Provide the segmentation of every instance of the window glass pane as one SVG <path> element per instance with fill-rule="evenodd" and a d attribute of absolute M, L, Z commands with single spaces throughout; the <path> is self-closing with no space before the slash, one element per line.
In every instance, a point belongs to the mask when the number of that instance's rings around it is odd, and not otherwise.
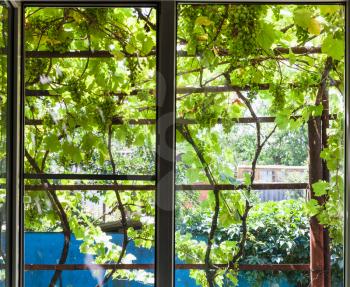
<path fill-rule="evenodd" d="M 344 50 L 344 7 L 336 5 L 186 4 L 180 4 L 178 8 L 177 53 L 177 71 L 176 214 L 176 251 L 178 266 L 176 277 L 176 286 L 225 286 L 228 280 L 232 286 L 296 286 L 296 282 L 306 287 L 312 279 L 319 280 L 325 273 L 309 272 L 309 263 L 315 261 L 310 256 L 310 244 L 316 257 L 327 253 L 327 247 L 316 245 L 323 232 L 309 234 L 322 223 L 328 229 L 329 235 L 333 282 L 340 282 L 342 271 L 343 190 Z M 264 264 L 297 264 L 303 271 L 278 271 L 262 270 Z M 309 221 L 316 216 L 318 221 Z M 250 265 L 248 272 L 244 267 Z M 290 270 L 296 267 L 289 265 Z"/>
<path fill-rule="evenodd" d="M 32 265 L 26 272 L 26 286 L 94 286 L 99 283 L 114 286 L 127 282 L 136 286 L 153 286 L 154 242 L 155 166 L 156 76 L 156 11 L 154 7 L 116 8 L 63 8 L 29 7 L 25 9 L 25 124 L 25 263 Z"/>
<path fill-rule="evenodd" d="M 1 51 L 0 60 L 0 172 L 1 176 L 0 203 L 0 226 L 1 230 L 0 241 L 0 264 L 5 267 L 0 270 L 0 284 L 5 284 L 7 280 L 6 275 L 6 266 L 7 242 L 6 243 L 7 233 L 6 229 L 7 225 L 7 199 L 6 195 L 7 175 L 7 162 L 8 158 L 7 151 L 7 131 L 8 123 L 7 119 L 8 83 L 8 56 L 7 52 L 8 48 L 8 7 L 2 2 L 0 2 L 0 47 Z"/>

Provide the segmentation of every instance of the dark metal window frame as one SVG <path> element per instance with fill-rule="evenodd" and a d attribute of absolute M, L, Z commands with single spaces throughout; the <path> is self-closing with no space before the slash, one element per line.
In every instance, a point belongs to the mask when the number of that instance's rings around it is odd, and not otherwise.
<path fill-rule="evenodd" d="M 21 70 L 21 41 L 19 36 L 21 33 L 21 10 L 10 1 L 5 1 L 8 8 L 8 48 L 7 52 L 8 62 L 8 78 L 7 135 L 7 176 L 6 183 L 7 189 L 6 194 L 6 211 L 7 215 L 6 222 L 6 252 L 7 256 L 6 269 L 6 286 L 23 286 L 23 268 L 22 264 L 23 248 L 23 234 L 21 226 L 23 226 L 22 217 L 23 219 L 22 200 L 22 162 L 23 156 L 21 153 L 21 137 L 23 126 L 21 114 L 23 107 L 21 107 L 21 79 L 20 74 Z"/>
<path fill-rule="evenodd" d="M 23 29 L 24 6 L 35 6 L 59 7 L 68 6 L 113 7 L 123 6 L 156 5 L 158 13 L 157 50 L 157 127 L 156 186 L 156 245 L 155 268 L 155 286 L 160 287 L 173 287 L 175 267 L 174 258 L 174 234 L 175 158 L 175 123 L 176 56 L 176 11 L 178 3 L 194 4 L 199 3 L 214 3 L 210 0 L 177 2 L 172 0 L 137 1 L 133 0 L 120 2 L 116 1 L 86 1 L 73 3 L 69 1 L 25 1 L 9 0 L 9 47 L 8 56 L 9 66 L 8 75 L 9 103 L 8 136 L 7 215 L 7 251 L 8 257 L 7 280 L 7 286 L 16 287 L 23 286 L 24 263 L 23 236 L 23 209 L 24 173 L 23 169 L 24 157 L 23 148 L 24 130 L 24 95 L 23 74 L 24 70 Z M 345 137 L 345 233 L 344 256 L 345 260 L 344 277 L 345 286 L 350 286 L 350 198 L 349 194 L 350 172 L 350 114 L 350 69 L 350 41 L 350 0 L 334 1 L 330 0 L 312 1 L 302 1 L 298 0 L 285 2 L 281 0 L 228 1 L 216 2 L 216 4 L 235 3 L 284 4 L 318 4 L 322 3 L 337 4 L 342 4 L 346 6 L 346 41 L 345 114 L 346 118 Z"/>

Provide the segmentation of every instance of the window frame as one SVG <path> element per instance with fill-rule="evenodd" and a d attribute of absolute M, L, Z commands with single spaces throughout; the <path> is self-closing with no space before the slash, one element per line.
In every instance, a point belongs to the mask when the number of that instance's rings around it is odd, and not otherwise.
<path fill-rule="evenodd" d="M 19 8 L 22 17 L 18 24 L 22 30 L 17 37 L 21 39 L 20 47 L 21 51 L 20 57 L 21 63 L 20 101 L 21 101 L 19 112 L 21 120 L 20 139 L 20 168 L 24 166 L 24 81 L 24 64 L 25 60 L 24 41 L 24 13 L 26 7 L 114 7 L 151 6 L 157 8 L 157 53 L 156 57 L 157 61 L 156 76 L 157 87 L 156 122 L 156 187 L 155 198 L 156 206 L 155 224 L 156 228 L 155 235 L 155 282 L 155 286 L 166 286 L 170 282 L 174 282 L 174 233 L 175 229 L 174 222 L 175 164 L 175 81 L 176 39 L 176 2 L 170 1 L 136 1 L 132 0 L 119 2 L 113 1 L 86 1 L 75 3 L 68 1 L 21 1 Z M 24 238 L 19 254 L 18 274 L 22 274 L 23 278 L 19 280 L 19 286 L 24 286 L 23 276 L 25 269 L 23 244 Z M 24 192 L 24 171 L 20 169 L 20 177 L 21 185 L 18 191 L 20 196 L 19 200 L 20 210 L 24 210 L 23 196 Z M 24 237 L 24 214 L 20 214 L 20 238 Z M 175 60 L 170 62 L 171 57 Z"/>
<path fill-rule="evenodd" d="M 176 42 L 177 4 L 183 4 L 214 3 L 212 0 L 193 1 L 155 0 L 106 1 L 88 0 L 76 3 L 68 1 L 46 1 L 8 0 L 7 4 L 9 8 L 9 51 L 8 58 L 9 68 L 8 72 L 9 118 L 7 124 L 8 134 L 7 138 L 8 165 L 7 180 L 8 184 L 7 193 L 7 242 L 8 266 L 6 270 L 6 286 L 17 287 L 24 287 L 24 211 L 23 195 L 24 191 L 24 82 L 24 51 L 23 47 L 24 31 L 24 9 L 29 6 L 62 7 L 76 6 L 103 7 L 118 7 L 148 5 L 157 6 L 157 82 L 156 153 L 156 220 L 155 271 L 155 287 L 175 287 L 175 242 L 174 238 L 175 230 L 174 222 L 175 204 L 175 156 L 176 138 L 175 133 L 176 117 Z M 350 0 L 326 0 L 312 1 L 290 0 L 286 2 L 279 0 L 240 0 L 238 1 L 219 1 L 215 4 L 240 3 L 273 4 L 340 4 L 345 6 L 346 14 L 345 92 L 345 180 L 344 201 L 345 205 L 344 240 L 344 286 L 350 286 L 350 198 L 349 194 L 350 172 L 350 61 Z"/>
<path fill-rule="evenodd" d="M 7 215 L 6 230 L 6 245 L 7 263 L 5 267 L 6 281 L 6 286 L 23 286 L 23 269 L 21 256 L 23 256 L 23 235 L 21 227 L 23 226 L 21 205 L 22 199 L 22 182 L 21 161 L 22 157 L 21 152 L 21 145 L 22 141 L 20 137 L 23 124 L 21 114 L 21 79 L 20 75 L 21 69 L 21 54 L 20 43 L 21 41 L 19 36 L 21 32 L 21 9 L 17 4 L 10 1 L 4 1 L 8 9 L 8 37 L 9 41 L 7 54 L 8 58 L 8 103 L 7 110 L 8 114 L 7 121 L 7 171 L 6 180 L 7 184 L 6 197 L 6 211 Z"/>

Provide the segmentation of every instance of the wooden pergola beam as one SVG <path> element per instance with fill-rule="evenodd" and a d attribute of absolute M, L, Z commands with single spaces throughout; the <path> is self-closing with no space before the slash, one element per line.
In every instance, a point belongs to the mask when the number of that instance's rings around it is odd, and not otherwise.
<path fill-rule="evenodd" d="M 217 121 L 217 124 L 222 124 L 223 122 L 232 121 L 233 123 L 244 124 L 256 123 L 258 120 L 260 124 L 261 123 L 274 123 L 276 118 L 277 117 L 265 116 L 255 118 L 249 117 L 233 118 L 224 120 L 220 117 Z M 123 125 L 127 124 L 132 125 L 155 125 L 157 120 L 153 119 L 134 119 L 124 120 L 120 118 L 112 118 L 112 125 Z M 193 119 L 178 118 L 175 123 L 178 125 L 188 125 L 201 124 L 201 123 Z M 25 119 L 25 124 L 29 126 L 34 125 L 43 125 L 43 119 Z M 329 120 L 333 120 L 336 119 L 336 115 L 329 116 Z M 301 116 L 293 116 L 290 118 L 296 120 Z"/>
<path fill-rule="evenodd" d="M 136 119 L 128 120 L 123 120 L 120 118 L 115 118 L 113 119 L 112 120 L 112 124 L 115 125 L 121 125 L 125 124 L 134 125 L 155 125 L 157 120 L 153 119 L 142 119 L 134 120 Z M 233 122 L 238 123 L 247 123 L 245 124 L 252 123 L 256 123 L 257 120 L 254 118 L 247 117 L 243 117 L 241 118 L 237 118 L 229 119 Z M 200 124 L 198 121 L 191 119 L 185 119 L 181 118 L 176 120 L 176 124 L 179 125 Z M 41 125 L 43 124 L 43 120 L 41 119 L 26 119 L 25 122 L 26 125 Z M 259 117 L 258 119 L 260 123 L 272 123 L 275 121 L 275 117 Z M 220 124 L 224 121 L 220 118 L 216 123 Z"/>
<path fill-rule="evenodd" d="M 30 271 L 53 270 L 71 271 L 86 270 L 98 270 L 102 269 L 107 270 L 111 269 L 126 270 L 151 270 L 155 268 L 155 264 L 25 264 L 25 270 Z M 310 269 L 309 264 L 239 264 L 239 270 L 248 271 L 309 271 Z M 206 268 L 205 264 L 176 264 L 175 267 L 178 270 L 203 270 Z M 230 267 L 226 264 L 212 264 L 219 269 L 236 268 L 234 267 Z M 3 264 L 0 269 L 6 268 Z"/>
<path fill-rule="evenodd" d="M 113 58 L 114 56 L 110 51 L 104 50 L 98 51 L 70 51 L 66 52 L 52 51 L 25 51 L 25 58 Z M 286 47 L 278 47 L 273 49 L 274 55 L 288 54 L 292 52 L 292 53 L 297 54 L 317 54 L 322 53 L 321 47 L 299 47 L 297 46 L 288 48 Z M 129 58 L 134 57 L 156 57 L 156 51 L 154 50 L 146 55 L 130 54 L 125 54 L 125 57 Z M 177 52 L 177 57 L 197 57 L 201 55 L 199 54 L 192 55 L 185 51 L 181 50 Z M 217 51 L 217 55 L 222 57 L 226 56 L 230 56 L 230 52 L 225 49 L 219 48 Z"/>
<path fill-rule="evenodd" d="M 57 174 L 49 173 L 24 173 L 24 179 L 39 179 L 50 180 L 54 179 L 59 180 L 59 179 L 64 180 L 97 180 L 95 181 L 104 180 L 119 180 L 123 181 L 127 180 L 134 181 L 156 181 L 156 175 L 146 175 L 124 174 L 101 174 L 95 173 L 97 174 L 80 173 L 82 174 L 76 173 L 61 173 Z M 0 178 L 6 178 L 6 174 L 0 176 Z"/>
<path fill-rule="evenodd" d="M 198 93 L 221 93 L 226 92 L 245 91 L 249 91 L 253 89 L 264 90 L 269 90 L 272 84 L 266 83 L 258 83 L 255 85 L 236 85 L 214 86 L 192 87 L 176 87 L 176 94 L 180 95 Z M 48 90 L 40 90 L 26 89 L 24 94 L 28 97 L 56 97 L 61 96 L 50 91 Z M 124 96 L 134 96 L 140 93 L 146 93 L 152 96 L 156 96 L 156 91 L 153 89 L 135 89 L 128 93 L 118 92 L 120 93 L 110 93 L 110 96 L 115 96 L 119 97 Z M 302 87 L 299 83 L 289 83 L 285 85 L 291 89 Z M 338 86 L 342 82 L 337 80 L 331 82 L 329 86 Z M 308 88 L 317 88 L 318 86 L 317 84 L 308 85 Z"/>
<path fill-rule="evenodd" d="M 48 185 L 42 184 L 29 184 L 25 185 L 25 191 L 48 191 L 52 190 L 57 191 L 103 191 L 107 190 L 134 191 L 155 191 L 155 185 L 128 185 L 100 184 L 73 184 L 75 185 L 63 184 L 59 185 L 59 184 Z M 216 185 L 204 184 L 187 184 L 185 185 L 176 185 L 175 187 L 177 191 L 185 191 L 183 190 L 191 191 L 200 191 L 204 190 L 208 191 L 216 189 L 225 191 L 225 190 L 229 191 L 242 190 L 248 187 L 244 185 L 220 184 Z M 292 190 L 308 189 L 308 183 L 256 183 L 251 185 L 251 190 L 285 190 L 294 189 Z"/>

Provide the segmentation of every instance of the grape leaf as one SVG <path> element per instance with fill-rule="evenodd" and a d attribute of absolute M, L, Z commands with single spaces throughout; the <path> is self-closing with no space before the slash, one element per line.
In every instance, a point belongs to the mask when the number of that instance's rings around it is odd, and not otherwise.
<path fill-rule="evenodd" d="M 336 60 L 341 60 L 343 59 L 345 50 L 344 39 L 335 39 L 330 35 L 324 39 L 324 40 L 322 44 L 322 52 L 327 54 L 329 56 Z"/>

